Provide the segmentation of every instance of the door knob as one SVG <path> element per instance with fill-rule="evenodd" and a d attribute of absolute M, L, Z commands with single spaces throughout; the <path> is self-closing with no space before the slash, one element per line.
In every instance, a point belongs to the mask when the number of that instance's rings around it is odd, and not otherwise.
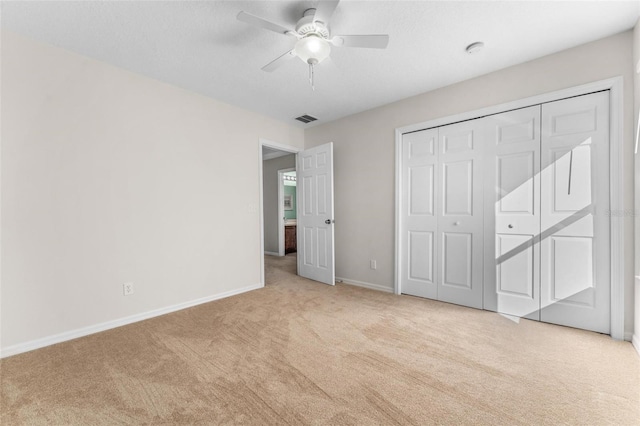
<path fill-rule="evenodd" d="M 457 221 L 453 223 L 455 224 L 453 225 L 457 226 L 461 224 L 459 223 L 461 222 Z"/>
<path fill-rule="evenodd" d="M 325 219 L 325 224 L 329 225 L 330 224 L 333 222 L 332 220 L 328 219 L 326 221 Z"/>
<path fill-rule="evenodd" d="M 509 223 L 508 228 L 512 229 L 514 227 L 512 226 L 514 225 L 510 224 Z"/>

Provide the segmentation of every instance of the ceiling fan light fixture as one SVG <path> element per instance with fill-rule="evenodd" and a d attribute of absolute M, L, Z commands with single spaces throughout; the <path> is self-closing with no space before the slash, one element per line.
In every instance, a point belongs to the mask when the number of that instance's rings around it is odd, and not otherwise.
<path fill-rule="evenodd" d="M 294 49 L 297 56 L 306 63 L 313 65 L 320 63 L 328 57 L 330 53 L 330 46 L 327 40 L 314 34 L 311 34 L 297 41 Z"/>
<path fill-rule="evenodd" d="M 385 49 L 389 41 L 389 36 L 385 34 L 363 35 L 345 35 L 332 37 L 329 28 L 329 21 L 340 1 L 341 0 L 322 0 L 317 2 L 317 7 L 305 10 L 302 16 L 297 22 L 294 30 L 242 11 L 237 16 L 238 20 L 267 30 L 297 38 L 295 46 L 289 51 L 283 54 L 263 67 L 263 71 L 270 72 L 274 70 L 296 56 L 308 65 L 309 73 L 309 81 L 314 91 L 314 66 L 328 58 L 331 52 L 331 44 L 337 47 L 352 47 Z"/>

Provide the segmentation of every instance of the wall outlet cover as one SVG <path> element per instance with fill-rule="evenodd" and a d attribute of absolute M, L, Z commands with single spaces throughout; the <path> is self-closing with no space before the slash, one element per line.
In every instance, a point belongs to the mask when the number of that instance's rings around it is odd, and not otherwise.
<path fill-rule="evenodd" d="M 123 284 L 123 295 L 127 296 L 133 294 L 134 294 L 134 286 L 132 282 L 127 282 Z"/>

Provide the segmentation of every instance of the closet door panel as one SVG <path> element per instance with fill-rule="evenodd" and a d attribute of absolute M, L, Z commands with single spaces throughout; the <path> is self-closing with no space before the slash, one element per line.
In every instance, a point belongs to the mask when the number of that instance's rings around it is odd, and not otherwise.
<path fill-rule="evenodd" d="M 544 104 L 542 108 L 543 129 L 542 140 L 542 193 L 547 195 L 542 197 L 541 210 L 541 298 L 541 320 L 605 333 L 610 333 L 610 220 L 608 216 L 609 202 L 609 92 L 601 92 Z"/>
<path fill-rule="evenodd" d="M 433 269 L 434 259 L 434 243 L 433 232 L 417 231 L 409 231 L 408 236 L 409 240 L 408 257 L 409 265 L 408 278 L 415 282 L 429 284 L 434 284 L 434 273 Z"/>
<path fill-rule="evenodd" d="M 434 216 L 434 171 L 435 165 L 429 164 L 409 167 L 408 171 L 409 203 L 409 215 L 414 216 L 424 215 L 429 216 Z"/>
<path fill-rule="evenodd" d="M 465 289 L 472 289 L 472 276 L 473 266 L 472 262 L 473 258 L 472 254 L 473 248 L 473 235 L 470 233 L 453 233 L 445 232 L 442 234 L 443 248 L 443 255 L 444 263 L 443 268 L 442 285 L 446 286 L 461 287 Z"/>
<path fill-rule="evenodd" d="M 535 214 L 536 205 L 534 192 L 535 188 L 534 182 L 536 169 L 536 160 L 539 160 L 536 150 L 532 149 L 510 154 L 504 154 L 497 156 L 497 185 L 500 190 L 500 195 L 496 208 L 503 218 L 509 215 L 515 215 L 520 214 L 529 216 Z"/>
<path fill-rule="evenodd" d="M 504 258 L 497 265 L 497 292 L 501 294 L 529 299 L 533 299 L 535 292 L 533 287 L 539 284 L 534 282 L 534 278 L 535 259 L 533 247 L 530 243 L 534 237 L 533 235 L 502 234 L 496 236 L 496 243 L 497 255 Z"/>
<path fill-rule="evenodd" d="M 461 161 L 455 161 L 442 164 L 443 190 L 443 216 L 473 216 L 473 193 L 474 189 L 473 178 L 473 160 L 465 160 Z"/>
<path fill-rule="evenodd" d="M 439 150 L 438 165 L 440 181 L 437 213 L 438 265 L 437 295 L 439 300 L 477 308 L 483 308 L 482 293 L 483 277 L 482 273 L 483 245 L 483 186 L 482 179 L 483 119 L 476 119 L 439 128 Z"/>
<path fill-rule="evenodd" d="M 403 192 L 402 196 L 403 200 L 400 213 L 402 220 L 400 243 L 402 245 L 401 284 L 402 293 L 437 299 L 436 274 L 437 256 L 436 243 L 437 219 L 436 215 L 437 165 L 437 129 L 433 129 L 404 134 L 402 138 L 402 156 L 403 168 L 402 172 Z"/>
<path fill-rule="evenodd" d="M 573 237 L 551 236 L 549 243 L 549 257 L 548 286 L 549 300 L 553 303 L 561 302 L 567 304 L 576 304 L 588 306 L 593 306 L 595 293 L 593 289 L 594 285 L 593 268 L 593 238 L 585 237 Z"/>
<path fill-rule="evenodd" d="M 485 117 L 486 138 L 485 157 L 485 233 L 488 237 L 484 240 L 485 268 L 484 305 L 486 309 L 520 317 L 539 319 L 540 294 L 539 283 L 540 249 L 539 244 L 540 218 L 540 105 Z"/>

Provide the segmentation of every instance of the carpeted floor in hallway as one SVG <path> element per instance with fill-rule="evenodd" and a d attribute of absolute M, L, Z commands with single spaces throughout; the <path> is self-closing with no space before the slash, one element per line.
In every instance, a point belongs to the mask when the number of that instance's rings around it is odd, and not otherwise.
<path fill-rule="evenodd" d="M 1 360 L 1 425 L 204 424 L 242 424 L 265 425 L 299 424 L 364 425 L 387 424 L 471 424 L 516 425 L 524 424 L 627 425 L 640 424 L 640 358 L 628 342 L 618 342 L 605 335 L 525 320 L 516 323 L 497 314 L 424 299 L 389 294 L 341 284 L 331 287 L 295 276 L 295 256 L 266 257 L 266 288 Z"/>

